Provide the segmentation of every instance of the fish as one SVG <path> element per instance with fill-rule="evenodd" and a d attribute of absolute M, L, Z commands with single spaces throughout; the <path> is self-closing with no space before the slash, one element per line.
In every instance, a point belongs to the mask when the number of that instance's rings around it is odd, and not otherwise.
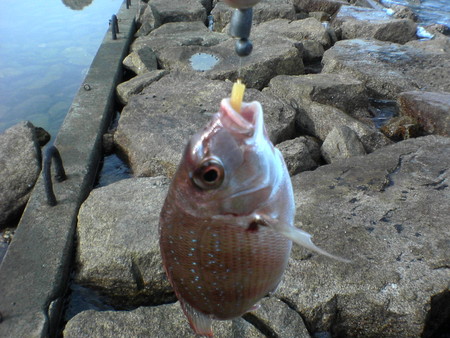
<path fill-rule="evenodd" d="M 255 309 L 262 298 L 275 292 L 287 266 L 293 242 L 329 257 L 345 261 L 322 250 L 312 242 L 311 235 L 294 226 L 295 207 L 292 183 L 282 155 L 269 139 L 264 123 L 262 105 L 257 101 L 243 103 L 239 113 L 233 109 L 228 97 L 221 101 L 219 110 L 202 130 L 191 137 L 185 149 L 180 163 L 172 180 L 160 215 L 159 228 L 159 242 L 164 270 L 194 333 L 204 336 L 213 336 L 212 327 L 213 320 L 227 320 L 235 318 Z"/>

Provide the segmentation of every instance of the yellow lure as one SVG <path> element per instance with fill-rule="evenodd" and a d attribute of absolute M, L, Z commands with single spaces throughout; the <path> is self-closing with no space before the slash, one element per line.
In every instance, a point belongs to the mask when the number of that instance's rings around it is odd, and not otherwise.
<path fill-rule="evenodd" d="M 236 112 L 240 113 L 245 90 L 246 87 L 239 78 L 233 85 L 230 102 L 232 107 Z"/>

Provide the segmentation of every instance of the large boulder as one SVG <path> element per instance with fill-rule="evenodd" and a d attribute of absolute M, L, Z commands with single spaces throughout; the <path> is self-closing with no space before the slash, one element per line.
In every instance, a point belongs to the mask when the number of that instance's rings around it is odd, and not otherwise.
<path fill-rule="evenodd" d="M 450 137 L 450 92 L 434 92 L 412 91 L 401 93 L 399 96 L 398 101 L 400 109 L 400 114 L 412 117 L 418 120 L 425 132 Z"/>
<path fill-rule="evenodd" d="M 165 0 L 152 0 L 149 4 L 152 10 L 154 19 L 154 26 L 157 27 L 169 22 L 190 21 L 197 21 L 206 22 L 207 14 L 206 9 L 199 0 L 171 0 L 170 2 Z"/>
<path fill-rule="evenodd" d="M 31 122 L 21 122 L 10 128 L 0 135 L 0 228 L 7 226 L 19 216 L 26 204 L 32 190 L 41 170 L 41 152 L 35 132 L 35 128 Z"/>
<path fill-rule="evenodd" d="M 318 167 L 321 162 L 320 146 L 316 138 L 308 136 L 301 136 L 294 139 L 284 141 L 278 144 L 277 147 L 282 154 L 287 167 L 288 171 L 291 176 L 307 170 L 313 170 Z"/>
<path fill-rule="evenodd" d="M 121 307 L 157 304 L 175 300 L 174 295 L 163 270 L 158 241 L 159 237 L 158 232 L 159 214 L 167 192 L 169 181 L 164 178 L 141 178 L 137 179 L 126 179 L 102 188 L 94 189 L 82 205 L 78 214 L 76 262 L 77 272 L 75 278 L 76 283 L 99 291 L 105 296 L 109 298 L 111 304 Z"/>
<path fill-rule="evenodd" d="M 410 46 L 374 40 L 353 39 L 338 42 L 331 48 L 325 52 L 322 60 L 324 73 L 333 73 L 346 74 L 363 82 L 367 87 L 369 96 L 374 98 L 395 99 L 400 92 L 415 90 L 440 91 L 450 91 L 450 54 L 444 53 L 435 53 L 427 52 L 422 49 Z"/>
<path fill-rule="evenodd" d="M 353 156 L 365 155 L 366 152 L 362 143 L 359 139 L 357 134 L 350 128 L 345 125 L 341 125 L 343 126 L 333 128 L 327 136 L 324 141 L 321 148 L 321 152 L 326 162 L 331 163 L 339 159 L 352 157 Z"/>
<path fill-rule="evenodd" d="M 314 235 L 315 243 L 329 252 L 352 260 L 350 265 L 313 254 L 295 246 L 284 279 L 276 295 L 300 312 L 311 332 L 328 331 L 337 336 L 404 337 L 434 336 L 447 331 L 450 314 L 450 228 L 449 198 L 450 150 L 450 138 L 436 136 L 427 136 L 397 143 L 370 154 L 339 161 L 292 177 L 296 206 L 296 223 L 304 230 Z"/>
<path fill-rule="evenodd" d="M 123 109 L 117 130 L 115 134 L 115 141 L 119 150 L 128 160 L 135 176 L 154 176 L 163 175 L 170 177 L 174 174 L 182 155 L 183 150 L 190 137 L 201 129 L 210 119 L 212 114 L 218 111 L 220 101 L 231 94 L 232 83 L 228 82 L 209 80 L 199 76 L 191 76 L 190 74 L 177 73 L 167 75 L 145 88 L 140 95 L 132 97 L 127 106 Z M 275 144 L 295 136 L 295 110 L 270 94 L 264 94 L 254 89 L 247 89 L 245 95 L 245 101 L 259 100 L 263 107 L 266 126 L 271 139 Z"/>
<path fill-rule="evenodd" d="M 385 12 L 381 10 L 356 6 L 342 6 L 335 17 L 332 22 L 332 26 L 343 39 L 366 38 L 371 38 L 383 41 L 389 41 L 397 43 L 404 43 L 416 39 L 417 24 L 413 21 L 409 19 L 394 19 Z"/>
<path fill-rule="evenodd" d="M 118 85 L 116 89 L 118 99 L 122 104 L 126 105 L 130 97 L 139 94 L 144 88 L 148 86 L 152 83 L 159 80 L 162 77 L 169 73 L 165 70 L 155 70 L 150 72 L 142 74 L 142 75 L 134 77 L 132 79 L 123 82 Z"/>
<path fill-rule="evenodd" d="M 297 11 L 310 12 L 325 12 L 330 15 L 334 15 L 342 6 L 348 5 L 348 2 L 343 0 L 293 0 L 293 3 Z"/>

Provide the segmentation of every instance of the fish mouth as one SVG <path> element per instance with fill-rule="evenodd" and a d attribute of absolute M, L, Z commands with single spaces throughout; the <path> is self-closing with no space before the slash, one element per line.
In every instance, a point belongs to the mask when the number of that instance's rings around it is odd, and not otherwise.
<path fill-rule="evenodd" d="M 241 111 L 240 113 L 233 109 L 229 97 L 222 100 L 220 107 L 221 121 L 225 127 L 235 133 L 244 134 L 247 136 L 258 135 L 263 130 L 263 122 L 262 107 L 260 103 L 256 101 L 250 102 L 242 102 Z"/>

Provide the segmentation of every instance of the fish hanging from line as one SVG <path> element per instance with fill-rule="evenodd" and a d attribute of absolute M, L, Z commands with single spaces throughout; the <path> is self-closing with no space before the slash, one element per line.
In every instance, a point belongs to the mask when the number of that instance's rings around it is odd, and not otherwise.
<path fill-rule="evenodd" d="M 160 247 L 165 271 L 191 327 L 197 334 L 212 336 L 212 319 L 224 320 L 236 318 L 254 309 L 261 298 L 275 291 L 287 265 L 292 245 L 292 241 L 306 248 L 339 260 L 345 261 L 326 252 L 314 245 L 309 234 L 293 226 L 295 210 L 291 181 L 282 156 L 269 139 L 264 126 L 262 108 L 259 102 L 243 103 L 238 112 L 232 107 L 231 99 L 223 99 L 219 110 L 205 128 L 190 139 L 168 192 L 160 217 Z"/>

